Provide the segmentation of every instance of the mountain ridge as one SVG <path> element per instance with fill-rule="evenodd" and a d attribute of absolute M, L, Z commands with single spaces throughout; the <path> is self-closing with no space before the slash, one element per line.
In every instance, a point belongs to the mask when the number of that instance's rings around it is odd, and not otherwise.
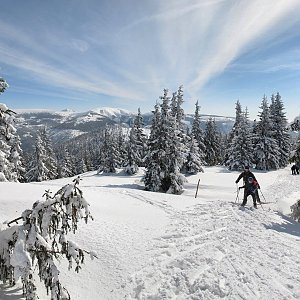
<path fill-rule="evenodd" d="M 125 109 L 105 107 L 99 107 L 83 112 L 77 112 L 67 109 L 60 111 L 56 111 L 48 109 L 23 109 L 16 110 L 17 114 L 16 120 L 16 124 L 22 143 L 22 147 L 25 152 L 30 150 L 34 144 L 37 130 L 45 125 L 49 132 L 49 134 L 54 144 L 64 142 L 80 135 L 98 130 L 108 125 L 118 124 L 126 128 L 130 127 L 136 115 L 136 114 Z M 205 124 L 209 117 L 214 118 L 219 129 L 223 133 L 227 133 L 232 127 L 234 123 L 234 117 L 211 115 L 204 114 L 199 116 L 202 120 L 203 129 L 205 128 Z M 151 126 L 152 115 L 151 111 L 146 113 L 142 114 L 145 128 Z M 187 126 L 191 126 L 194 115 L 192 114 L 185 114 L 185 122 Z"/>

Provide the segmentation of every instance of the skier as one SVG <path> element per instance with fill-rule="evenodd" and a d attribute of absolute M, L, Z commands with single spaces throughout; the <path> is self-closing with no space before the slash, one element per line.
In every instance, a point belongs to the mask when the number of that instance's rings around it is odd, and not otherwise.
<path fill-rule="evenodd" d="M 245 186 L 244 195 L 244 201 L 242 202 L 246 201 L 248 195 L 247 194 L 247 188 L 249 184 L 249 180 L 248 182 L 249 177 L 252 177 L 257 183 L 257 181 L 254 174 L 251 172 L 249 166 L 245 166 L 244 169 L 244 171 L 240 174 L 235 182 L 237 185 L 241 178 L 243 178 L 244 188 Z M 255 196 L 258 203 L 262 203 L 261 202 L 258 192 L 258 190 L 260 187 L 258 183 L 258 188 L 255 192 Z"/>
<path fill-rule="evenodd" d="M 248 183 L 238 189 L 245 188 L 244 199 L 242 204 L 241 205 L 241 206 L 245 206 L 247 202 L 247 198 L 250 194 L 252 196 L 254 208 L 257 208 L 257 203 L 256 205 L 257 196 L 256 198 L 257 191 L 259 187 L 259 185 L 257 181 L 252 177 L 248 177 Z"/>
<path fill-rule="evenodd" d="M 294 164 L 291 168 L 292 175 L 296 175 L 296 165 Z"/>

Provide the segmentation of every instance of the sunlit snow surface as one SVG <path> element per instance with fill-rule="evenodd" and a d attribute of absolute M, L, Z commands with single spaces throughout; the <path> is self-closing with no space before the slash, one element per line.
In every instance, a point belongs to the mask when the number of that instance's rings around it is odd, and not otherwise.
<path fill-rule="evenodd" d="M 77 236 L 72 239 L 86 250 L 94 250 L 99 259 L 91 260 L 88 254 L 83 268 L 78 275 L 73 271 L 67 271 L 67 263 L 61 262 L 62 271 L 61 276 L 63 284 L 68 288 L 73 299 L 117 300 L 126 299 L 177 299 L 300 299 L 300 225 L 289 219 L 285 214 L 289 213 L 289 206 L 300 198 L 300 176 L 291 176 L 289 168 L 266 173 L 254 171 L 261 186 L 261 199 L 268 202 L 255 210 L 249 197 L 246 209 L 240 209 L 241 191 L 237 200 L 235 180 L 239 173 L 229 171 L 220 167 L 205 168 L 205 173 L 189 177 L 183 194 L 179 196 L 145 192 L 140 181 L 142 173 L 132 177 L 124 175 L 121 171 L 114 175 L 98 175 L 94 172 L 84 174 L 80 185 L 95 220 L 81 226 Z M 49 188 L 55 193 L 63 184 L 70 183 L 72 179 L 61 179 L 48 182 L 25 184 L 1 183 L 0 204 L 0 222 L 14 219 L 41 197 L 45 190 Z M 15 287 L 10 288 L 0 285 L 0 300 L 20 299 L 21 290 Z M 201 179 L 197 199 L 194 195 L 199 177 Z"/>

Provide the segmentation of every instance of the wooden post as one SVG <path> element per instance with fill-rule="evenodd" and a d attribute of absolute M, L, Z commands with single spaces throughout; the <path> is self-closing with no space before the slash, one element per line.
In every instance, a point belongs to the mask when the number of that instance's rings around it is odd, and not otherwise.
<path fill-rule="evenodd" d="M 197 197 L 198 190 L 200 182 L 200 180 L 199 178 L 196 191 L 195 198 Z"/>

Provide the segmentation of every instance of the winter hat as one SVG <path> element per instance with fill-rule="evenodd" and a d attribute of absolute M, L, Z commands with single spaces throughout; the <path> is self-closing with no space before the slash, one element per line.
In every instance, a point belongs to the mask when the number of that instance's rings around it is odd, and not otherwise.
<path fill-rule="evenodd" d="M 249 166 L 245 166 L 244 168 L 245 170 L 249 170 Z"/>

